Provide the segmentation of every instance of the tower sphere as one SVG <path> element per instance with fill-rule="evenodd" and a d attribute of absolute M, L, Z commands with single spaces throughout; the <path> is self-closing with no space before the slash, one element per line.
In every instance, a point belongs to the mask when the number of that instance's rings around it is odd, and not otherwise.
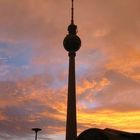
<path fill-rule="evenodd" d="M 77 26 L 73 24 L 71 24 L 70 26 L 69 24 L 68 30 L 69 34 L 65 36 L 67 37 L 64 38 L 63 44 L 65 49 L 69 52 L 75 51 L 74 52 L 79 50 L 81 46 L 81 42 L 80 38 L 76 35 L 77 31 Z"/>
<path fill-rule="evenodd" d="M 76 35 L 67 35 L 64 39 L 63 43 L 64 47 L 68 52 L 73 51 L 74 51 L 74 52 L 79 50 L 81 46 L 81 42 L 80 38 Z"/>

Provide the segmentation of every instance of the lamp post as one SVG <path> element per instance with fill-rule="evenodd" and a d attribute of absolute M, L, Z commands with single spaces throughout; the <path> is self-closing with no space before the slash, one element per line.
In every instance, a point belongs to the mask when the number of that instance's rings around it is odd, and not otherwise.
<path fill-rule="evenodd" d="M 36 132 L 35 133 L 35 140 L 37 140 L 37 135 L 38 131 L 39 131 L 43 130 L 39 128 L 32 128 L 32 131 Z"/>

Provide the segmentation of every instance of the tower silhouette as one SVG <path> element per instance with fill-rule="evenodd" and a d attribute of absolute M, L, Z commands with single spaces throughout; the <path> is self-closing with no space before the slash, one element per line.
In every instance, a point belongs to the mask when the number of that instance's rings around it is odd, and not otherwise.
<path fill-rule="evenodd" d="M 64 39 L 63 44 L 64 47 L 67 52 L 68 50 L 69 62 L 69 67 L 68 84 L 68 89 L 67 106 L 67 112 L 66 129 L 66 140 L 72 140 L 76 139 L 77 135 L 77 128 L 76 111 L 76 90 L 75 73 L 75 61 L 76 51 L 78 51 L 80 49 L 81 45 L 81 41 L 79 37 L 77 35 L 77 27 L 74 23 L 74 0 L 72 0 L 71 17 L 71 23 L 68 27 L 68 33 Z"/>

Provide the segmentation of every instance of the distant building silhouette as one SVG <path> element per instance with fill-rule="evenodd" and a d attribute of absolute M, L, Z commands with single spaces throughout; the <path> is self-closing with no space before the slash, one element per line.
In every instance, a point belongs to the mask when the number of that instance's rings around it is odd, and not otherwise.
<path fill-rule="evenodd" d="M 117 130 L 113 129 L 105 128 L 107 129 L 90 128 L 92 129 L 88 129 L 82 132 L 77 138 L 77 140 L 140 140 L 140 133 L 134 133 L 122 131 Z"/>

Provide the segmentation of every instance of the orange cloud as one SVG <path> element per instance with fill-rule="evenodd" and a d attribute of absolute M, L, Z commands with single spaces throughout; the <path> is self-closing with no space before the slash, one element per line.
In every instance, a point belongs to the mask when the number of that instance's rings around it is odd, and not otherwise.
<path fill-rule="evenodd" d="M 111 83 L 107 80 L 109 79 L 103 78 L 99 81 L 100 82 L 94 81 L 94 80 L 90 82 L 91 81 L 85 80 L 84 80 L 82 84 L 78 85 L 77 86 L 77 94 L 81 94 L 85 92 L 85 91 L 90 89 L 94 91 L 94 90 L 97 91 L 103 90 L 103 88 L 104 88 L 110 84 Z"/>
<path fill-rule="evenodd" d="M 95 125 L 101 128 L 111 127 L 111 128 L 123 130 L 128 131 L 136 131 L 138 132 L 140 128 L 139 124 L 140 118 L 140 113 L 139 111 L 133 112 L 117 112 L 109 110 L 101 110 L 103 111 L 83 112 L 78 112 L 78 122 L 81 123 L 88 124 L 87 127 L 90 128 L 92 127 L 93 129 L 94 125 Z"/>

